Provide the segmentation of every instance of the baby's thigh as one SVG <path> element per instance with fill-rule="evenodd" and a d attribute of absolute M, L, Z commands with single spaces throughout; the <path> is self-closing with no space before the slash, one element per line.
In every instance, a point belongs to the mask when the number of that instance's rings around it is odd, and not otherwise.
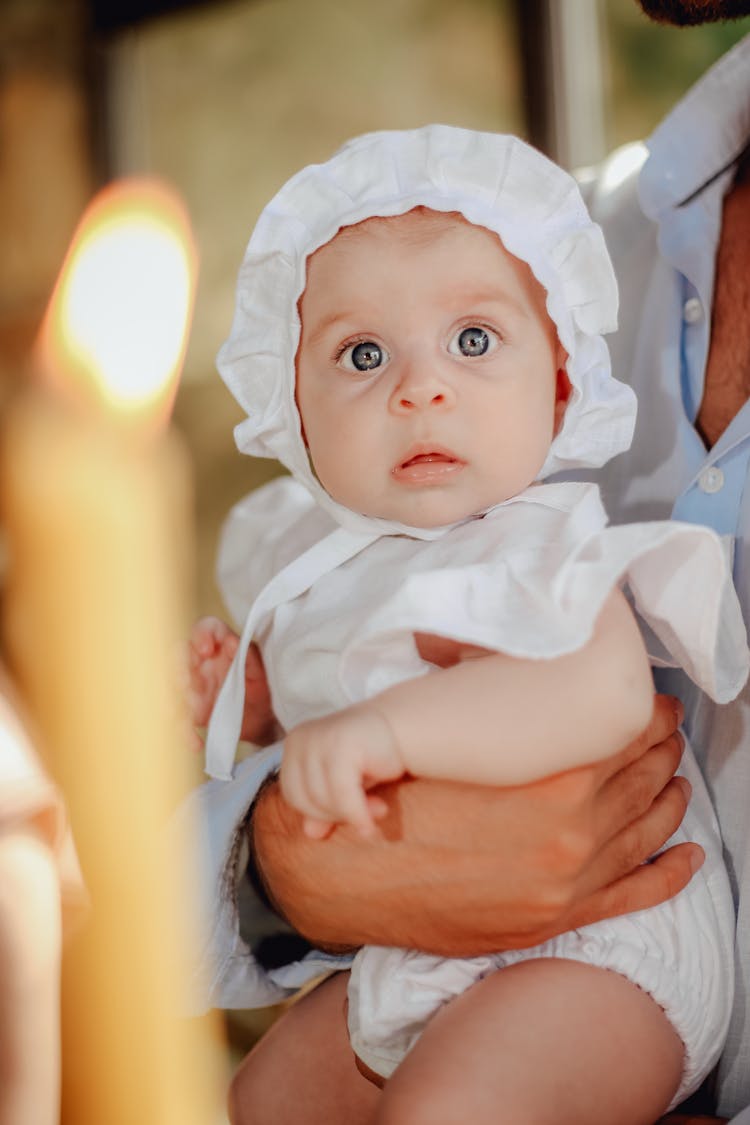
<path fill-rule="evenodd" d="M 231 1125 L 369 1125 L 381 1092 L 359 1073 L 349 1042 L 344 1013 L 348 973 L 335 974 L 291 1006 L 273 1025 L 243 1061 L 233 1080 L 229 1097 L 229 1108 Z"/>
<path fill-rule="evenodd" d="M 602 1125 L 651 1125 L 664 1112 L 679 1084 L 683 1060 L 683 1045 L 659 1006 L 646 994 L 619 974 L 575 961 L 541 959 L 518 963 L 488 976 L 440 1009 L 388 1084 L 373 1121 L 379 1125 L 449 1125 L 465 1120 L 475 1125 Z"/>

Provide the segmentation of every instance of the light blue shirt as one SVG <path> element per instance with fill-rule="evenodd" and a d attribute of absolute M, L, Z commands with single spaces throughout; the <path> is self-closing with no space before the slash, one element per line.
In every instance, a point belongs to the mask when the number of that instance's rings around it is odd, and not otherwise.
<path fill-rule="evenodd" d="M 715 258 L 720 234 L 723 197 L 732 185 L 736 160 L 750 139 L 750 37 L 746 37 L 689 92 L 646 143 L 618 151 L 584 187 L 593 215 L 603 225 L 620 284 L 620 329 L 610 340 L 614 374 L 634 386 L 640 402 L 632 450 L 616 458 L 599 475 L 608 512 L 618 522 L 670 517 L 707 524 L 724 536 L 733 552 L 733 574 L 746 622 L 750 620 L 750 488 L 746 488 L 750 455 L 750 401 L 745 404 L 714 447 L 708 452 L 693 424 L 702 398 L 709 344 Z M 679 695 L 685 704 L 687 732 L 705 775 L 719 816 L 738 913 L 737 986 L 732 1026 L 719 1073 L 719 1112 L 731 1115 L 750 1103 L 750 957 L 750 689 L 732 704 L 718 707 L 701 694 L 681 672 L 661 675 L 658 686 Z"/>

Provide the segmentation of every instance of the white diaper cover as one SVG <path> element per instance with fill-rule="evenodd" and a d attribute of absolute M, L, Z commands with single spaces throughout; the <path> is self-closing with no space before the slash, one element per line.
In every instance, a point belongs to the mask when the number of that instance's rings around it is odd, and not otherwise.
<path fill-rule="evenodd" d="M 670 1109 L 694 1092 L 718 1061 L 728 1027 L 733 987 L 733 906 L 710 801 L 691 753 L 686 747 L 682 770 L 693 786 L 693 797 L 684 824 L 669 844 L 691 839 L 700 842 L 708 853 L 705 864 L 680 895 L 658 907 L 583 927 L 526 950 L 516 950 L 468 959 L 446 959 L 396 948 L 366 947 L 355 956 L 349 987 L 348 1022 L 352 1048 L 362 1061 L 375 1072 L 388 1078 L 415 1044 L 428 1021 L 440 1007 L 490 973 L 535 958 L 558 958 L 575 960 L 620 973 L 652 997 L 662 1007 L 685 1045 L 683 1074 Z"/>

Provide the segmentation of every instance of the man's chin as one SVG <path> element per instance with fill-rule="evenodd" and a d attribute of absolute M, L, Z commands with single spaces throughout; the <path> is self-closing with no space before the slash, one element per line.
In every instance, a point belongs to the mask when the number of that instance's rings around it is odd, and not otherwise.
<path fill-rule="evenodd" d="M 678 26 L 692 26 L 750 15 L 750 0 L 638 0 L 644 12 L 653 20 Z"/>

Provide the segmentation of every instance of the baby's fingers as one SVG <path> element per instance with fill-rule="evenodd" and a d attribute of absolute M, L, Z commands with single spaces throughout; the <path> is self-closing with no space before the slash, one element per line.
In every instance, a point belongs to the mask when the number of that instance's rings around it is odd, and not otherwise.
<path fill-rule="evenodd" d="M 336 823 L 348 823 L 363 835 L 371 835 L 374 830 L 374 820 L 368 804 L 368 800 L 356 774 L 349 776 L 349 770 L 331 768 L 329 763 L 321 763 L 312 754 L 300 755 L 287 752 L 282 762 L 281 779 L 282 791 L 287 802 L 298 810 L 309 822 Z"/>
<path fill-rule="evenodd" d="M 371 802 L 375 801 L 375 809 L 382 801 L 378 798 L 370 798 L 364 788 L 358 771 L 352 769 L 352 762 L 338 762 L 327 771 L 326 782 L 326 802 L 338 821 L 348 824 L 364 837 L 371 837 L 375 830 L 375 816 Z"/>
<path fill-rule="evenodd" d="M 308 838 L 321 840 L 327 838 L 333 830 L 335 826 L 335 821 L 326 820 L 305 816 L 303 819 L 303 832 Z"/>
<path fill-rule="evenodd" d="M 219 630 L 222 624 L 217 618 L 205 617 L 198 620 L 192 627 L 190 638 L 190 648 L 199 656 L 206 657 L 213 653 Z"/>
<path fill-rule="evenodd" d="M 389 810 L 388 805 L 384 799 L 380 797 L 368 794 L 366 799 L 369 811 L 373 819 L 377 821 L 383 819 L 387 814 Z"/>
<path fill-rule="evenodd" d="M 196 686 L 190 689 L 187 694 L 187 707 L 193 725 L 197 727 L 205 727 L 208 723 L 214 702 L 212 694 L 207 690 L 205 684 L 196 684 Z"/>
<path fill-rule="evenodd" d="M 218 649 L 233 642 L 236 650 L 236 634 L 225 622 L 215 617 L 207 616 L 198 620 L 192 629 L 190 639 L 190 646 L 198 656 L 205 659 L 214 655 Z"/>

